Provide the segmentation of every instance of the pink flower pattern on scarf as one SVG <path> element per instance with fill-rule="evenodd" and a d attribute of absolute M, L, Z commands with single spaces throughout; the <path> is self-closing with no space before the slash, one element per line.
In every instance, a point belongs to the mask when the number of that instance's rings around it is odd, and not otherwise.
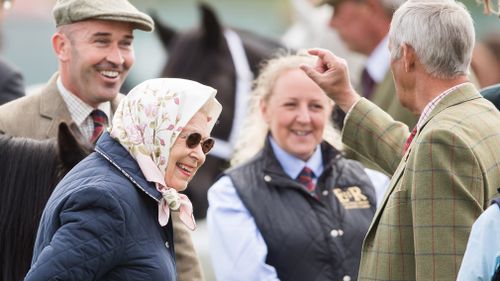
<path fill-rule="evenodd" d="M 160 78 L 145 81 L 137 86 L 123 99 L 114 115 L 111 128 L 109 130 L 111 136 L 127 149 L 137 162 L 146 179 L 150 182 L 155 183 L 156 189 L 163 195 L 158 203 L 158 220 L 160 225 L 164 226 L 168 223 L 171 211 L 180 211 L 180 219 L 189 229 L 194 230 L 196 225 L 192 212 L 192 205 L 187 196 L 178 192 L 173 188 L 168 187 L 164 178 L 171 147 L 184 127 L 198 110 L 204 107 L 211 119 L 208 125 L 210 131 L 220 113 L 222 108 L 215 98 L 216 90 L 212 88 L 190 80 L 169 78 Z"/>

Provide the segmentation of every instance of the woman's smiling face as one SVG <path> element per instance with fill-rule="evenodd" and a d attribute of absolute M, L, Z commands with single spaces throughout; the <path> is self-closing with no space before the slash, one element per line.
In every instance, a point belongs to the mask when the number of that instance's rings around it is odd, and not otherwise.
<path fill-rule="evenodd" d="M 202 150 L 200 143 L 191 149 L 186 144 L 186 138 L 178 137 L 177 138 L 170 151 L 167 167 L 165 173 L 165 181 L 166 185 L 179 191 L 186 189 L 188 183 L 193 177 L 199 168 L 204 162 L 206 157 Z M 188 135 L 195 132 L 201 134 L 203 140 L 209 137 L 209 131 L 207 119 L 207 115 L 202 112 L 197 112 L 187 124 L 179 135 Z"/>
<path fill-rule="evenodd" d="M 323 139 L 323 132 L 328 119 L 331 113 L 332 107 L 331 103 L 323 91 L 300 69 L 291 69 L 280 75 L 276 81 L 272 92 L 268 100 L 261 102 L 261 111 L 269 127 L 272 137 L 282 149 L 295 156 L 305 161 L 313 154 L 316 147 Z"/>

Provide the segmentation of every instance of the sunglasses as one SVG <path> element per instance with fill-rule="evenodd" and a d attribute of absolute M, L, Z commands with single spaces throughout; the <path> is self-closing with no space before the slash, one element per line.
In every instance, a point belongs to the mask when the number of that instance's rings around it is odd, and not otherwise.
<path fill-rule="evenodd" d="M 188 148 L 192 149 L 196 147 L 197 145 L 201 143 L 201 147 L 204 154 L 208 154 L 209 151 L 213 148 L 215 141 L 214 139 L 209 137 L 202 141 L 202 137 L 200 133 L 195 132 L 188 135 L 181 136 L 180 134 L 179 137 L 186 139 L 186 144 Z"/>

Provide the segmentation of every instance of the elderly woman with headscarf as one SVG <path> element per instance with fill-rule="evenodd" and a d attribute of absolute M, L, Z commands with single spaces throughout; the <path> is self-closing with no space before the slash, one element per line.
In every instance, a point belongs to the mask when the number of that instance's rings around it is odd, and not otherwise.
<path fill-rule="evenodd" d="M 216 101 L 214 89 L 189 80 L 164 78 L 145 81 L 133 89 L 122 101 L 113 119 L 112 127 L 100 137 L 93 153 L 71 170 L 55 189 L 48 202 L 43 213 L 36 240 L 32 266 L 25 280 L 176 280 L 171 217 L 172 212 L 179 212 L 182 222 L 191 229 L 195 228 L 191 204 L 185 195 L 178 193 L 186 188 L 187 184 L 205 160 L 205 156 L 215 143 L 209 135 L 221 111 L 221 105 Z"/>

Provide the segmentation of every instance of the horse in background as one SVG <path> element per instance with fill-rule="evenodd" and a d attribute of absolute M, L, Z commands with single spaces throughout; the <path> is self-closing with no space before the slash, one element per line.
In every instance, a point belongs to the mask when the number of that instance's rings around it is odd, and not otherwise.
<path fill-rule="evenodd" d="M 215 146 L 208 156 L 205 163 L 190 183 L 186 193 L 193 202 L 195 218 L 204 218 L 208 207 L 207 194 L 208 189 L 222 171 L 228 167 L 228 161 L 231 157 L 240 126 L 246 114 L 247 103 L 252 87 L 253 79 L 257 76 L 261 62 L 271 57 L 277 52 L 286 50 L 278 41 L 261 36 L 252 32 L 222 26 L 213 10 L 206 4 L 200 4 L 202 23 L 200 27 L 181 33 L 177 32 L 159 19 L 157 15 L 152 15 L 155 22 L 157 33 L 168 54 L 168 59 L 160 77 L 173 77 L 190 79 L 215 88 L 218 92 L 217 98 L 224 108 L 217 124 L 212 132 L 212 137 L 216 138 Z"/>
<path fill-rule="evenodd" d="M 91 152 L 91 147 L 80 143 L 67 125 L 63 122 L 59 127 L 57 141 L 53 139 L 45 140 L 37 140 L 26 138 L 0 135 L 0 269 L 0 280 L 9 281 L 23 280 L 30 267 L 33 249 L 40 218 L 46 203 L 56 185 L 70 169 Z"/>

